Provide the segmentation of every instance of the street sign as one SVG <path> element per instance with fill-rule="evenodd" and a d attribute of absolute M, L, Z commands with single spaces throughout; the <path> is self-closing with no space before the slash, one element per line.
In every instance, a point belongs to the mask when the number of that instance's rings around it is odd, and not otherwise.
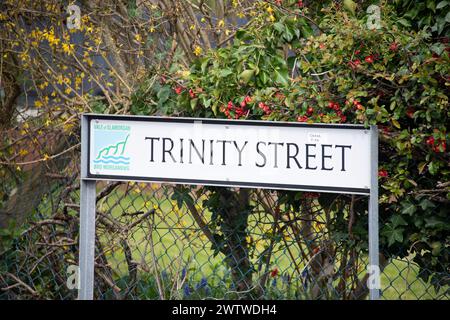
<path fill-rule="evenodd" d="M 315 124 L 257 121 L 131 116 L 84 114 L 81 120 L 80 244 L 79 260 L 80 266 L 80 279 L 79 300 L 93 299 L 94 281 L 96 203 L 96 180 L 109 180 L 156 182 L 234 187 L 264 188 L 369 195 L 369 219 L 368 223 L 369 239 L 369 262 L 370 278 L 379 278 L 378 191 L 378 132 L 376 126 L 366 128 L 361 125 L 335 124 Z M 379 287 L 368 284 L 371 299 L 379 299 Z"/>
<path fill-rule="evenodd" d="M 359 125 L 335 125 L 256 121 L 244 121 L 201 119 L 123 116 L 88 115 L 89 141 L 89 155 L 87 178 L 114 180 L 125 180 L 225 186 L 248 187 L 362 194 L 368 194 L 370 190 L 370 146 L 371 130 Z"/>

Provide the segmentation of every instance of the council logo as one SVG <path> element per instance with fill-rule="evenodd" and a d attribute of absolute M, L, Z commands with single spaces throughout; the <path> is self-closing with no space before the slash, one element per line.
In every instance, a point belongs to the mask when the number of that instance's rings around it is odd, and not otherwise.
<path fill-rule="evenodd" d="M 109 170 L 118 171 L 129 171 L 131 159 L 128 153 L 128 144 L 130 136 L 130 130 L 129 126 L 105 124 L 94 124 L 94 137 L 93 167 L 95 171 Z"/>

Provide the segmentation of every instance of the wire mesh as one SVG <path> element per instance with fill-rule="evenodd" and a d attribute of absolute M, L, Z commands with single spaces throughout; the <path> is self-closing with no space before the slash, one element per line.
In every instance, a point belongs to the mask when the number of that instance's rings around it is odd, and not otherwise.
<path fill-rule="evenodd" d="M 97 203 L 95 277 L 94 295 L 96 299 L 368 299 L 367 278 L 367 215 L 356 210 L 357 203 L 364 205 L 365 197 L 341 195 L 331 195 L 324 199 L 315 193 L 287 192 L 253 189 L 209 188 L 198 186 L 179 186 L 148 183 L 97 182 Z M 56 188 L 53 196 L 43 200 L 25 229 L 15 237 L 8 249 L 0 255 L 0 299 L 76 299 L 77 291 L 68 287 L 68 266 L 78 265 L 78 250 L 79 200 L 78 185 L 75 178 L 71 184 Z M 392 257 L 382 262 L 382 299 L 448 299 L 448 266 L 442 283 L 433 284 L 419 276 L 422 271 L 409 257 L 399 258 Z"/>

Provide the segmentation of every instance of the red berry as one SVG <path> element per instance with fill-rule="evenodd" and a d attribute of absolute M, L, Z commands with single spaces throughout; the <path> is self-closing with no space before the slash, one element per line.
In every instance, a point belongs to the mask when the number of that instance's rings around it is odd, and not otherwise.
<path fill-rule="evenodd" d="M 181 86 L 177 86 L 174 90 L 175 90 L 176 94 L 180 95 L 182 93 L 183 89 Z"/>
<path fill-rule="evenodd" d="M 349 65 L 352 69 L 356 69 L 361 63 L 362 62 L 358 59 L 351 61 L 349 61 L 348 65 L 349 63 Z"/>
<path fill-rule="evenodd" d="M 308 121 L 308 117 L 303 115 L 304 116 L 299 116 L 297 119 L 298 122 L 306 122 Z"/>
<path fill-rule="evenodd" d="M 426 145 L 427 144 L 431 146 L 433 146 L 435 142 L 435 141 L 434 137 L 430 136 L 426 141 Z"/>
<path fill-rule="evenodd" d="M 388 176 L 388 172 L 384 169 L 380 169 L 378 175 L 381 177 L 386 177 Z"/>
<path fill-rule="evenodd" d="M 395 42 L 394 42 L 390 45 L 389 49 L 392 51 L 397 51 L 398 49 L 398 44 Z"/>
<path fill-rule="evenodd" d="M 272 269 L 270 274 L 272 278 L 273 276 L 273 278 L 276 277 L 278 274 L 278 270 L 279 269 L 276 268 Z"/>
<path fill-rule="evenodd" d="M 411 118 L 415 117 L 414 116 L 415 111 L 414 108 L 410 107 L 412 108 L 408 108 L 406 112 L 406 115 Z"/>
<path fill-rule="evenodd" d="M 437 153 L 441 152 L 445 152 L 446 150 L 446 144 L 445 140 L 440 140 L 439 143 L 436 144 L 433 148 L 433 150 Z"/>
<path fill-rule="evenodd" d="M 189 91 L 189 94 L 191 98 L 195 98 L 196 95 L 195 94 L 193 90 L 191 88 Z"/>
<path fill-rule="evenodd" d="M 307 109 L 307 113 L 308 115 L 312 115 L 314 111 L 315 110 L 311 107 L 308 107 Z"/>
<path fill-rule="evenodd" d="M 374 62 L 374 58 L 371 54 L 370 56 L 365 57 L 365 61 L 368 63 L 373 63 Z"/>

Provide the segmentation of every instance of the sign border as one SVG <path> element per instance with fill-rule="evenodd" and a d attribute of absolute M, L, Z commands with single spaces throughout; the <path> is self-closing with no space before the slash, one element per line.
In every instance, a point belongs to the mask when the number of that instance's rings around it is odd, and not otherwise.
<path fill-rule="evenodd" d="M 293 122 L 260 121 L 256 120 L 236 120 L 196 118 L 148 116 L 124 115 L 108 115 L 84 114 L 81 116 L 86 117 L 88 125 L 87 131 L 88 137 L 87 173 L 83 178 L 89 180 L 130 181 L 165 183 L 203 185 L 207 186 L 226 187 L 254 188 L 316 192 L 342 193 L 364 195 L 370 195 L 370 188 L 353 188 L 337 187 L 319 186 L 282 184 L 250 182 L 211 180 L 191 179 L 180 179 L 149 177 L 99 174 L 93 174 L 90 172 L 91 128 L 91 121 L 96 120 L 119 120 L 134 121 L 155 122 L 215 124 L 245 126 L 255 126 L 259 127 L 263 126 L 278 127 L 300 127 L 336 129 L 344 129 L 363 130 L 371 135 L 371 130 L 363 125 L 351 124 L 312 124 Z"/>

